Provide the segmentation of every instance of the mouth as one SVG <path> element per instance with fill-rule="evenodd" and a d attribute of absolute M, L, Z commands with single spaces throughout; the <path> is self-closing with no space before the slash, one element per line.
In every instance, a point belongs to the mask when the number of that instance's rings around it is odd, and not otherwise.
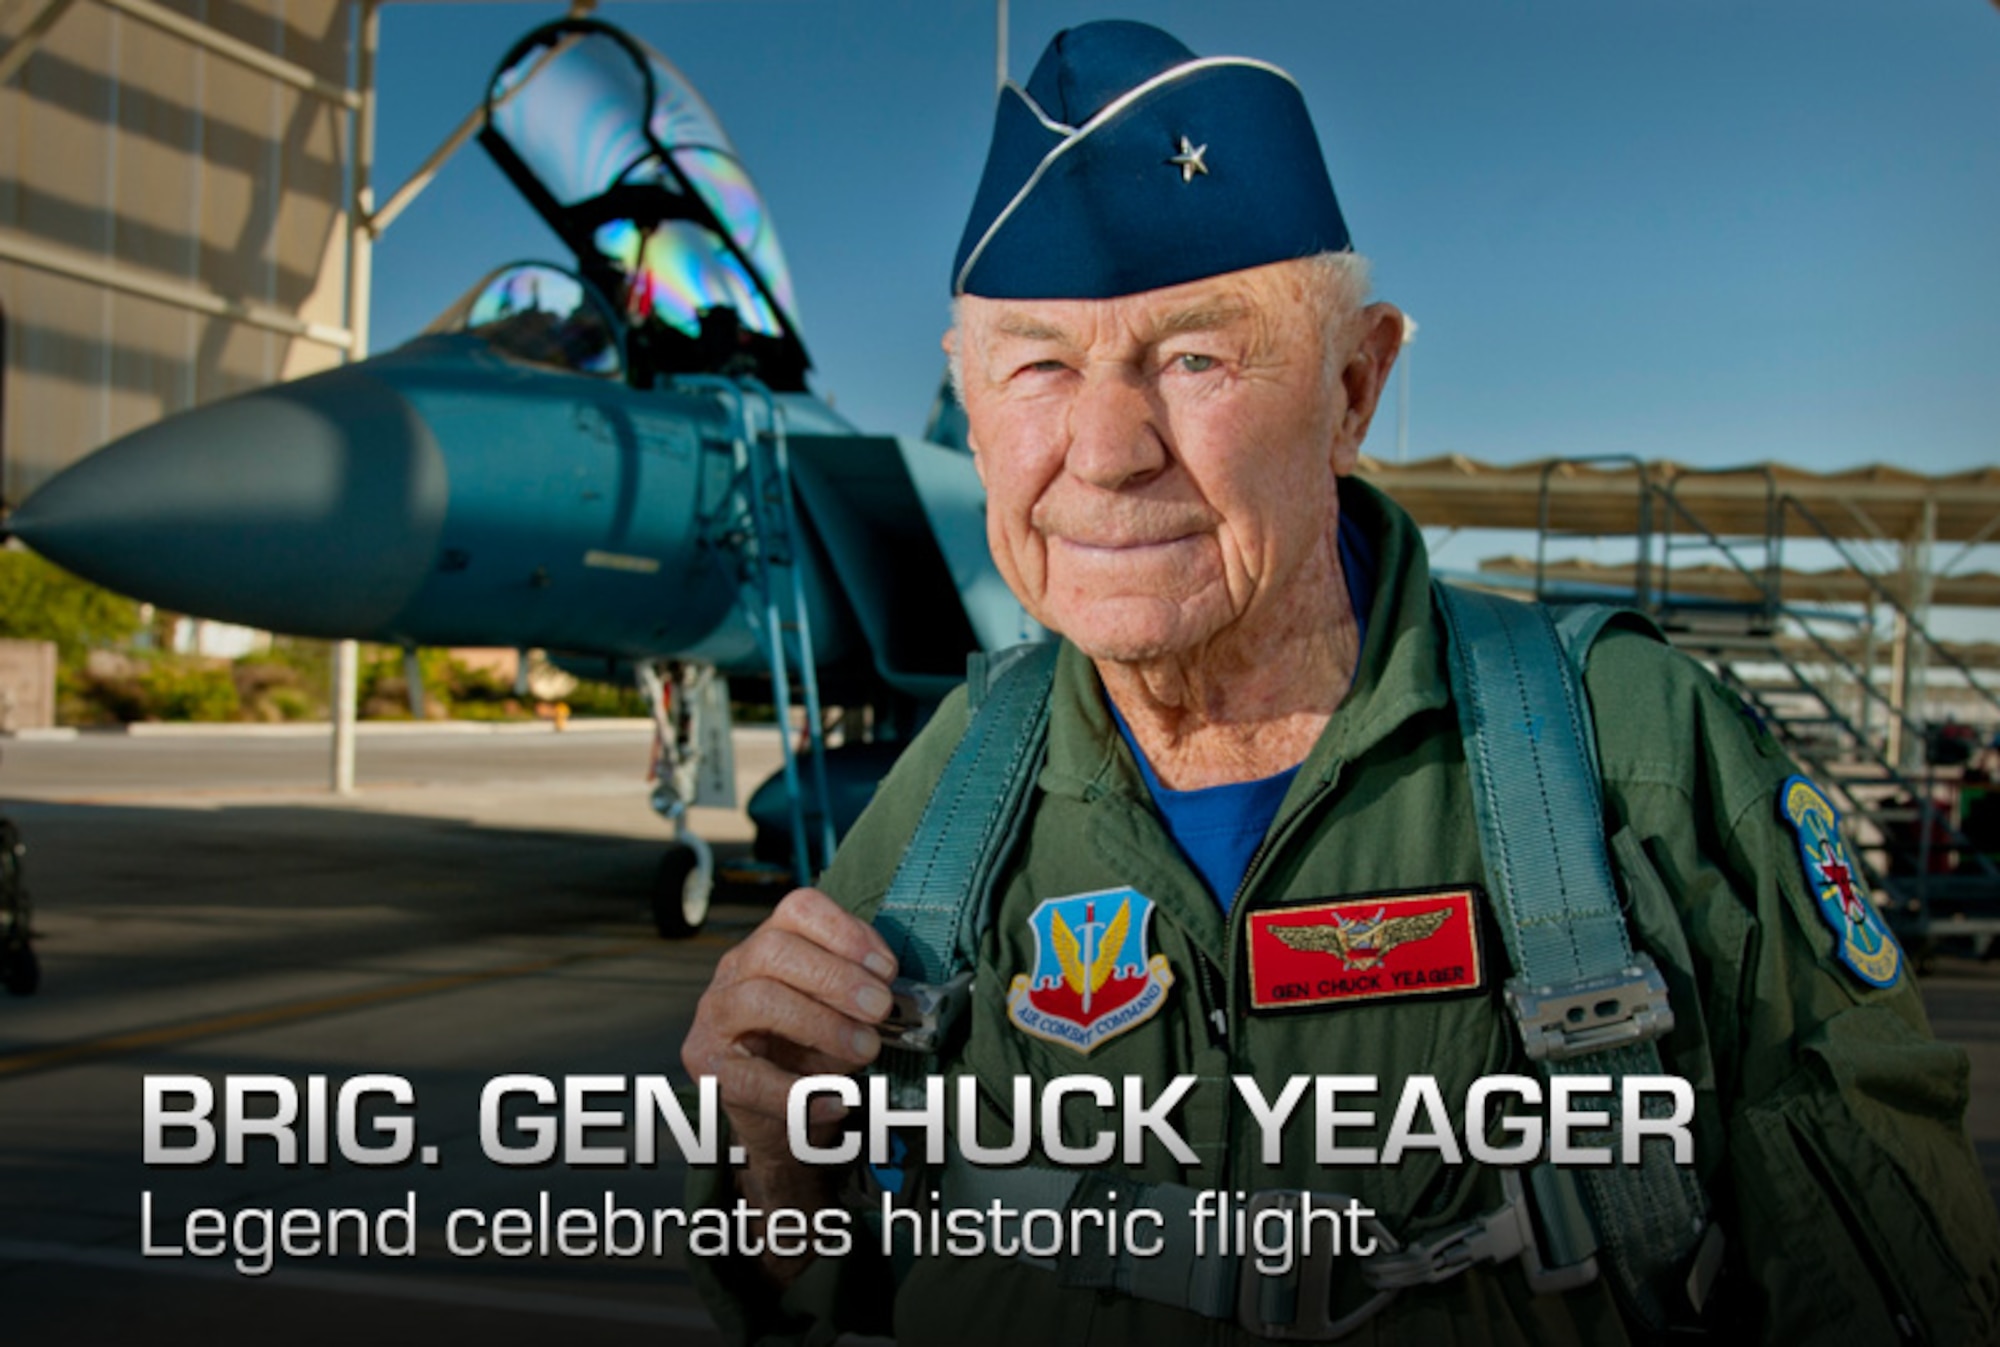
<path fill-rule="evenodd" d="M 1046 534 L 1048 542 L 1086 553 L 1109 555 L 1142 553 L 1170 549 L 1195 539 L 1203 530 L 1189 522 L 1155 521 L 1151 527 L 1103 527 L 1079 529 L 1073 532 L 1059 529 L 1048 530 Z"/>
<path fill-rule="evenodd" d="M 1101 554 L 1137 553 L 1167 549 L 1190 540 L 1195 535 L 1188 533 L 1158 538 L 1129 538 L 1089 539 L 1058 536 L 1051 540 L 1067 547 L 1083 552 Z"/>

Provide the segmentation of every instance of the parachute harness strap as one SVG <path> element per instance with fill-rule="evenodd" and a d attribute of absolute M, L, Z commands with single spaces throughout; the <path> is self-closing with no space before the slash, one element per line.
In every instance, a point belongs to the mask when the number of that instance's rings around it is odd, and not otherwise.
<path fill-rule="evenodd" d="M 1018 839 L 1027 797 L 1045 756 L 1049 703 L 1058 646 L 1052 641 L 1017 646 L 990 656 L 974 655 L 968 678 L 969 725 L 943 772 L 874 920 L 898 961 L 899 975 L 892 989 L 894 1004 L 884 1032 L 884 1064 L 899 1102 L 921 1097 L 921 1077 L 948 1039 L 969 1002 L 979 937 L 987 922 L 995 877 Z"/>
<path fill-rule="evenodd" d="M 1560 625 L 1544 607 L 1439 583 L 1434 590 L 1448 627 L 1450 672 L 1492 902 L 1515 973 L 1504 990 L 1529 1055 L 1547 1075 L 1609 1076 L 1612 1091 L 1589 1106 L 1610 1116 L 1608 1129 L 1579 1138 L 1584 1144 L 1616 1147 L 1623 1128 L 1621 1078 L 1663 1072 L 1656 1041 L 1674 1025 L 1663 979 L 1648 954 L 1633 951 L 1606 850 L 1604 810 L 1595 747 L 1581 683 L 1580 662 L 1615 611 L 1601 607 L 1565 617 Z M 1686 1318 L 1707 1288 L 1676 1286 L 1697 1253 L 1708 1227 L 1704 1195 L 1692 1172 L 1672 1164 L 1664 1145 L 1646 1148 L 1640 1164 L 1587 1169 L 1578 1174 L 1615 1282 L 1642 1317 L 1656 1328 Z"/>

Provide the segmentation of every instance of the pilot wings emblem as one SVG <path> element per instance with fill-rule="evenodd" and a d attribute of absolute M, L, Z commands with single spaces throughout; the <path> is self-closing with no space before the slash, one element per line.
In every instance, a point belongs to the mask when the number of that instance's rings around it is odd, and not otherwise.
<path fill-rule="evenodd" d="M 1429 938 L 1438 932 L 1452 913 L 1448 907 L 1405 916 L 1387 917 L 1383 906 L 1371 918 L 1351 920 L 1334 911 L 1329 922 L 1292 926 L 1271 925 L 1268 932 L 1285 946 L 1298 951 L 1329 954 L 1339 958 L 1350 971 L 1377 968 L 1392 949 Z"/>
<path fill-rule="evenodd" d="M 1247 964 L 1253 1010 L 1283 1010 L 1390 998 L 1464 992 L 1484 986 L 1476 888 L 1468 885 L 1420 892 L 1357 896 L 1250 912 L 1247 918 Z"/>

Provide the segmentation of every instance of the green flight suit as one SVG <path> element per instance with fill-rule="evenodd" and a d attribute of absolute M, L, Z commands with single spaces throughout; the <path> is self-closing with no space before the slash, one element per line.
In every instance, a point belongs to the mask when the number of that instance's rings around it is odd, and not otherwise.
<path fill-rule="evenodd" d="M 1380 1146 L 1407 1075 L 1435 1075 L 1453 1112 L 1476 1076 L 1534 1072 L 1500 996 L 1506 958 L 1488 912 L 1482 989 L 1454 995 L 1403 995 L 1282 1011 L 1253 1011 L 1245 981 L 1246 916 L 1278 906 L 1482 884 L 1484 873 L 1421 534 L 1394 503 L 1350 479 L 1341 500 L 1375 547 L 1378 580 L 1355 682 L 1297 776 L 1227 916 L 1165 834 L 1087 658 L 1065 647 L 1055 676 L 1047 764 L 981 951 L 968 1036 L 941 1070 L 978 1073 L 990 1111 L 1011 1076 L 1142 1076 L 1155 1091 L 1177 1073 L 1201 1077 L 1176 1121 L 1202 1163 L 1186 1172 L 1157 1146 L 1137 1178 L 1227 1189 L 1300 1188 L 1354 1195 L 1401 1238 L 1419 1239 L 1499 1206 L 1498 1172 L 1419 1150 L 1395 1167 L 1324 1169 L 1314 1161 L 1310 1094 L 1286 1131 L 1281 1166 L 1262 1164 L 1257 1128 L 1228 1081 L 1255 1075 L 1269 1096 L 1293 1074 L 1379 1076 L 1378 1128 L 1342 1128 L 1341 1144 Z M 1694 662 L 1635 632 L 1601 637 L 1587 669 L 1612 838 L 1635 946 L 1650 952 L 1666 975 L 1678 1023 L 1660 1045 L 1665 1066 L 1696 1089 L 1696 1165 L 1727 1239 L 1722 1296 L 1732 1339 L 1798 1343 L 1985 1342 L 2000 1334 L 2000 1226 L 1962 1127 L 1969 1085 L 1965 1054 L 1932 1040 L 1908 967 L 1887 990 L 1870 989 L 1834 961 L 1834 937 L 1808 892 L 1795 838 L 1773 801 L 1792 764 L 1736 698 Z M 1111 1293 L 1062 1287 L 1058 1274 L 1006 1261 L 919 1257 L 894 1282 L 873 1252 L 813 1266 L 782 1298 L 762 1290 L 743 1263 L 715 1262 L 704 1275 L 719 1316 L 739 1333 L 824 1338 L 832 1327 L 922 1341 L 1178 1343 L 1254 1341 L 1231 1324 Z M 1150 951 L 1165 955 L 1175 980 L 1159 1013 L 1082 1055 L 1010 1022 L 1005 992 L 1037 959 L 1029 915 L 1043 899 L 1129 886 L 1154 900 Z M 1518 1263 L 1479 1266 L 1442 1284 L 1407 1291 L 1345 1341 L 1357 1343 L 1617 1343 L 1631 1337 L 1605 1278 L 1566 1294 L 1531 1295 Z M 865 918 L 878 906 L 966 717 L 957 693 L 899 763 L 842 848 L 821 887 Z M 714 1174 L 696 1176 L 694 1200 L 714 1202 L 727 1187 Z M 938 1180 L 917 1166 L 905 1178 L 920 1202 Z M 981 1123 L 988 1141 L 1005 1136 L 999 1113 Z"/>

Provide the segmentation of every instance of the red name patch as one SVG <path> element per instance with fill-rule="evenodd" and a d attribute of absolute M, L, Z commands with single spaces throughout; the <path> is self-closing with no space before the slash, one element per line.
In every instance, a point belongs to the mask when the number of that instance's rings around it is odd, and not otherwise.
<path fill-rule="evenodd" d="M 1457 991 L 1481 986 L 1482 975 L 1473 890 L 1469 887 L 1428 893 L 1351 899 L 1249 914 L 1248 958 L 1253 1007 L 1260 1010 Z"/>

